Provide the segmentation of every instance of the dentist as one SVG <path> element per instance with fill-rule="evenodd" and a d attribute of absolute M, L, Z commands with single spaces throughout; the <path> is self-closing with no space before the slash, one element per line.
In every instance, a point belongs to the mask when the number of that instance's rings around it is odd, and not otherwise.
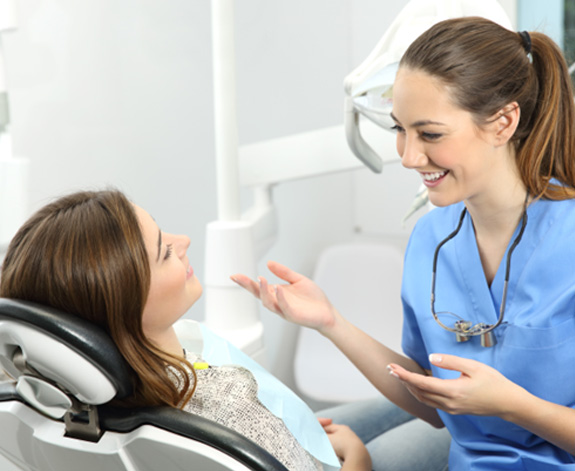
<path fill-rule="evenodd" d="M 434 25 L 413 42 L 402 58 L 393 89 L 393 118 L 397 135 L 397 149 L 404 167 L 419 172 L 436 209 L 422 217 L 413 230 L 405 257 L 402 297 L 404 309 L 403 353 L 394 352 L 350 323 L 311 280 L 273 261 L 268 268 L 287 284 L 271 285 L 262 277 L 258 283 L 241 274 L 231 277 L 284 319 L 317 330 L 333 342 L 390 401 L 436 427 L 447 427 L 452 437 L 449 461 L 449 471 L 575 469 L 575 269 L 575 111 L 571 81 L 562 53 L 549 37 L 541 33 L 513 32 L 481 17 L 449 19 Z M 375 470 L 386 469 L 385 457 L 370 449 Z M 356 410 L 358 424 L 374 412 Z"/>

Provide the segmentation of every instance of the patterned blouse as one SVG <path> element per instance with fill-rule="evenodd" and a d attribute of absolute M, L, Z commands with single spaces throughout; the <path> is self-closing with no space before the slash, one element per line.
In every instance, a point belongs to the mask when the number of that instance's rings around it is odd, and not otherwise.
<path fill-rule="evenodd" d="M 244 367 L 231 365 L 195 369 L 198 383 L 192 398 L 184 405 L 183 410 L 196 414 L 230 428 L 250 439 L 273 455 L 291 471 L 316 471 L 324 469 L 322 464 L 305 450 L 297 441 L 281 419 L 272 414 L 260 401 L 257 395 L 258 385 L 252 373 Z M 191 363 L 201 361 L 198 357 L 187 352 L 186 359 Z"/>

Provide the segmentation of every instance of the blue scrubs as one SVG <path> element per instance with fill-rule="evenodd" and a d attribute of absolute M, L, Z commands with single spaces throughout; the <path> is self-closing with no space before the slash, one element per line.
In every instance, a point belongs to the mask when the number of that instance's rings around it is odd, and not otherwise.
<path fill-rule="evenodd" d="M 493 331 L 498 343 L 492 348 L 481 347 L 479 337 L 473 337 L 468 342 L 457 343 L 454 334 L 444 330 L 433 319 L 430 309 L 430 292 L 433 254 L 438 243 L 456 228 L 463 204 L 434 209 L 419 220 L 413 232 L 406 253 L 402 294 L 404 309 L 403 346 L 405 353 L 439 378 L 458 378 L 459 373 L 432 367 L 428 360 L 429 353 L 446 353 L 476 360 L 491 366 L 508 378 L 540 398 L 572 408 L 575 404 L 575 200 L 561 202 L 541 200 L 533 203 L 527 208 L 528 222 L 522 239 L 512 255 L 504 323 Z M 489 470 L 575 470 L 575 457 L 516 425 L 495 417 L 456 416 L 439 411 L 453 438 L 449 464 L 450 471 Z M 490 287 L 487 283 L 481 263 L 471 218 L 467 213 L 459 234 L 441 248 L 438 260 L 435 299 L 435 312 L 450 311 L 475 324 L 482 322 L 492 324 L 497 321 L 502 298 L 507 254 L 506 254 Z M 456 319 L 451 316 L 441 315 L 443 323 L 451 326 Z"/>

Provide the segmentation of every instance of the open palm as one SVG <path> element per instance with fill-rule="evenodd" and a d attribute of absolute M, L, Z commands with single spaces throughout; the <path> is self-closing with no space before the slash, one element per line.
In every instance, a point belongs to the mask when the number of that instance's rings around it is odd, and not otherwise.
<path fill-rule="evenodd" d="M 259 283 L 242 274 L 233 275 L 231 279 L 262 301 L 262 305 L 289 321 L 303 326 L 321 330 L 333 324 L 335 317 L 335 310 L 323 291 L 311 280 L 281 264 L 272 261 L 267 264 L 271 272 L 279 278 L 287 282 L 288 284 L 270 285 L 265 278 L 259 277 Z"/>

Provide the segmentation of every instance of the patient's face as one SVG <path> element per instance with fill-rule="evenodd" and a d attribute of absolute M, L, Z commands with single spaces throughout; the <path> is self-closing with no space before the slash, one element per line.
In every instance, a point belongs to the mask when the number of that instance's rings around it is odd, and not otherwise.
<path fill-rule="evenodd" d="M 139 220 L 148 254 L 151 273 L 151 280 L 150 289 L 143 313 L 142 323 L 144 332 L 147 337 L 153 339 L 159 338 L 198 300 L 202 293 L 202 287 L 189 263 L 186 251 L 190 244 L 190 239 L 186 236 L 169 234 L 161 231 L 152 217 L 142 208 L 134 206 Z"/>

